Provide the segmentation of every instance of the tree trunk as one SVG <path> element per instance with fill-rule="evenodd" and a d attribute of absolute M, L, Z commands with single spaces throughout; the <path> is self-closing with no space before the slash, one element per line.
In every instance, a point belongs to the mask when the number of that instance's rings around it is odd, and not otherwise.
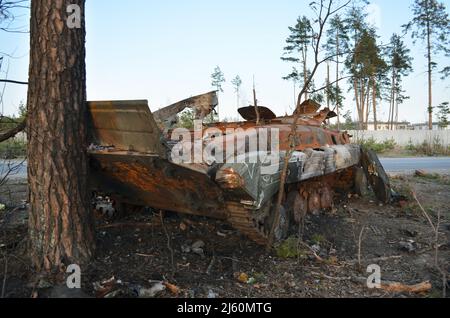
<path fill-rule="evenodd" d="M 396 130 L 396 126 L 394 121 L 395 111 L 395 107 L 397 99 L 398 99 L 399 91 L 397 88 L 397 71 L 394 71 L 394 97 L 392 103 L 392 109 L 391 128 L 392 130 Z"/>
<path fill-rule="evenodd" d="M 307 66 L 307 46 L 305 45 L 303 50 L 304 54 L 303 59 L 303 66 L 304 82 L 305 87 L 307 82 L 308 81 Z M 304 95 L 305 96 L 305 100 L 308 100 L 308 93 L 306 89 Z"/>
<path fill-rule="evenodd" d="M 294 100 L 294 104 L 293 105 L 295 106 L 293 106 L 295 109 L 297 102 L 297 98 L 298 98 L 296 90 L 296 87 L 297 83 L 295 79 L 293 81 Z"/>
<path fill-rule="evenodd" d="M 330 88 L 331 90 L 330 83 L 330 66 L 328 61 L 327 64 L 327 84 L 326 82 L 327 88 L 327 108 L 330 109 Z"/>
<path fill-rule="evenodd" d="M 362 117 L 360 101 L 358 92 L 358 88 L 357 79 L 355 78 L 354 77 L 353 82 L 354 90 L 356 103 L 358 115 L 358 125 L 359 130 L 362 130 Z"/>
<path fill-rule="evenodd" d="M 394 106 L 395 92 L 395 72 L 393 69 L 392 73 L 391 90 L 390 103 L 390 107 L 388 121 L 388 126 L 390 130 L 394 130 L 392 128 L 392 124 L 391 119 Z"/>
<path fill-rule="evenodd" d="M 372 81 L 372 96 L 373 110 L 374 116 L 373 114 L 374 120 L 375 131 L 379 130 L 378 129 L 377 114 L 377 101 L 376 86 L 376 82 L 374 78 Z"/>
<path fill-rule="evenodd" d="M 360 82 L 360 93 L 359 91 L 360 97 L 360 102 L 361 112 L 362 116 L 360 120 L 361 120 L 362 130 L 365 130 L 365 118 L 366 112 L 365 99 L 366 95 L 365 90 L 365 84 L 363 79 L 361 79 Z"/>
<path fill-rule="evenodd" d="M 339 65 L 340 61 L 339 60 L 340 50 L 339 31 L 337 31 L 336 36 L 336 85 L 336 89 L 335 96 L 336 101 L 337 127 L 339 131 L 340 129 L 340 109 L 339 90 Z"/>
<path fill-rule="evenodd" d="M 429 130 L 433 130 L 433 108 L 432 87 L 432 65 L 431 48 L 431 28 L 429 18 L 427 20 L 427 48 L 428 70 L 428 102 L 429 124 Z"/>
<path fill-rule="evenodd" d="M 367 87 L 365 99 L 366 110 L 365 119 L 365 130 L 368 130 L 368 125 L 370 113 L 370 95 L 371 85 L 370 80 L 368 80 L 367 85 Z"/>
<path fill-rule="evenodd" d="M 399 103 L 397 99 L 396 101 L 396 108 L 395 119 L 395 123 L 398 124 L 399 122 Z"/>
<path fill-rule="evenodd" d="M 31 0 L 31 41 L 28 102 L 28 162 L 30 213 L 29 222 L 30 254 L 33 265 L 40 271 L 57 271 L 62 269 L 64 265 L 76 264 L 83 265 L 91 258 L 94 248 L 94 233 L 90 210 L 87 180 L 88 175 L 87 140 L 87 115 L 86 94 L 84 0 Z M 77 4 L 81 9 L 82 28 L 71 28 L 66 25 L 67 8 L 71 4 Z"/>

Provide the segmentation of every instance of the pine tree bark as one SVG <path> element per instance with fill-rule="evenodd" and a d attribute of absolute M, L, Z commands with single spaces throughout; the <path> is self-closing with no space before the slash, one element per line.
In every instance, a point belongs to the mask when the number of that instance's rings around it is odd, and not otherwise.
<path fill-rule="evenodd" d="M 29 232 L 30 254 L 33 265 L 40 271 L 59 271 L 66 265 L 75 264 L 82 265 L 90 259 L 94 250 L 94 234 L 89 205 L 87 181 L 88 174 L 87 157 L 87 116 L 86 93 L 84 0 L 31 0 L 31 41 L 28 102 L 29 113 L 27 130 L 29 138 L 28 151 L 28 164 L 30 203 Z M 66 7 L 71 4 L 77 4 L 81 9 L 82 27 L 70 29 L 65 22 L 68 16 Z"/>
<path fill-rule="evenodd" d="M 431 49 L 432 51 L 431 44 L 431 32 L 430 20 L 428 16 L 427 23 L 427 49 L 428 71 L 428 102 L 429 124 L 429 130 L 433 130 L 433 107 L 432 86 L 432 56 Z"/>
<path fill-rule="evenodd" d="M 358 81 L 355 77 L 353 80 L 353 86 L 355 97 L 358 115 L 358 129 L 363 131 L 362 122 L 363 115 L 361 111 L 360 98 L 358 91 L 358 85 L 357 81 Z"/>
<path fill-rule="evenodd" d="M 307 79 L 308 81 L 307 66 L 307 46 L 305 45 L 303 49 L 303 71 L 304 81 L 304 85 L 306 85 Z M 305 101 L 308 100 L 308 93 L 306 90 L 304 94 Z"/>
<path fill-rule="evenodd" d="M 336 34 L 336 83 L 336 99 L 337 107 L 336 105 L 337 123 L 337 127 L 339 131 L 340 129 L 340 107 L 339 88 L 339 66 L 340 60 L 339 62 L 340 50 L 339 32 L 337 29 Z"/>
<path fill-rule="evenodd" d="M 392 73 L 391 84 L 390 104 L 388 123 L 389 130 L 393 130 L 392 126 L 392 122 L 391 120 L 392 116 L 392 112 L 394 111 L 395 90 L 395 72 L 393 69 Z"/>
<path fill-rule="evenodd" d="M 379 130 L 378 129 L 377 112 L 377 93 L 376 88 L 377 90 L 376 81 L 374 77 L 372 80 L 372 101 L 373 105 L 374 121 L 375 131 Z"/>
<path fill-rule="evenodd" d="M 331 90 L 330 83 L 330 66 L 328 61 L 327 64 L 327 78 L 326 80 L 327 92 L 326 96 L 327 100 L 327 108 L 330 109 L 330 88 Z"/>

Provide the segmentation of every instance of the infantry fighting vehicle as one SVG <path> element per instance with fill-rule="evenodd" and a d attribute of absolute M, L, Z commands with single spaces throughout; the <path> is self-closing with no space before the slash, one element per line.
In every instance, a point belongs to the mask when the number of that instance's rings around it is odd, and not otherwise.
<path fill-rule="evenodd" d="M 298 121 L 295 133 L 295 151 L 290 151 L 287 179 L 283 192 L 283 202 L 279 213 L 274 212 L 280 186 L 280 177 L 287 151 L 291 149 L 289 142 L 295 116 L 277 117 L 269 108 L 252 106 L 239 109 L 243 122 L 223 122 L 208 124 L 196 123 L 194 129 L 176 129 L 178 114 L 188 109 L 197 120 L 207 119 L 218 104 L 216 91 L 190 98 L 151 114 L 147 101 L 122 101 L 90 102 L 90 150 L 91 182 L 93 190 L 108 194 L 118 206 L 144 206 L 162 210 L 226 220 L 235 228 L 258 244 L 266 244 L 277 214 L 275 238 L 280 240 L 287 235 L 292 226 L 301 222 L 307 213 L 315 213 L 332 208 L 336 200 L 347 197 L 349 193 L 363 194 L 369 185 L 381 202 L 388 203 L 391 196 L 389 181 L 376 155 L 351 142 L 351 137 L 348 133 L 327 129 L 327 122 L 337 115 L 312 101 L 305 101 L 298 110 Z"/>

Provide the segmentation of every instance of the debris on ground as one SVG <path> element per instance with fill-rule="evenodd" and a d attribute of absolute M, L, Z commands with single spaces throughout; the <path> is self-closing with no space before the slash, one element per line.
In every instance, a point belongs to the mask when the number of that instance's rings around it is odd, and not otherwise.
<path fill-rule="evenodd" d="M 428 281 L 426 282 L 422 282 L 422 283 L 410 286 L 399 283 L 394 283 L 382 284 L 380 288 L 388 292 L 395 293 L 411 293 L 418 294 L 425 293 L 429 292 L 432 288 L 432 284 Z"/>
<path fill-rule="evenodd" d="M 407 240 L 409 241 L 403 241 L 399 242 L 399 246 L 401 250 L 406 251 L 409 253 L 413 253 L 414 252 L 419 248 L 418 244 L 415 241 L 411 240 Z"/>
<path fill-rule="evenodd" d="M 165 284 L 164 282 L 164 285 L 167 289 L 168 290 L 174 295 L 177 296 L 180 294 L 180 290 L 177 286 L 166 282 Z"/>
<path fill-rule="evenodd" d="M 164 221 L 165 227 L 172 237 L 171 244 L 174 256 L 174 272 L 172 268 L 171 256 L 167 248 L 167 237 L 161 223 L 158 211 L 144 211 L 123 216 L 115 225 L 103 219 L 97 219 L 97 256 L 83 271 L 81 292 L 90 297 L 107 298 L 169 297 L 192 298 L 246 297 L 257 298 L 383 297 L 441 297 L 443 279 L 434 266 L 435 251 L 431 244 L 434 240 L 434 235 L 418 207 L 412 204 L 403 208 L 397 205 L 384 205 L 381 209 L 373 198 L 352 197 L 337 204 L 335 214 L 322 213 L 305 217 L 302 241 L 295 235 L 280 244 L 272 253 L 237 234 L 226 222 L 198 217 L 182 217 L 168 214 Z M 0 258 L 6 251 L 8 256 L 8 274 L 5 285 L 5 297 L 65 297 L 66 291 L 53 286 L 52 282 L 41 282 L 39 290 L 35 284 L 26 258 L 27 232 L 26 222 L 18 222 L 9 216 L 18 214 L 7 210 L 0 213 Z M 393 187 L 397 190 L 407 183 L 414 187 L 420 199 L 432 218 L 436 220 L 436 211 L 442 211 L 442 221 L 440 229 L 439 254 L 441 264 L 446 265 L 450 256 L 450 232 L 448 208 L 450 204 L 450 189 L 447 185 L 432 179 L 418 179 L 413 176 L 404 176 L 402 180 L 392 179 Z M 367 289 L 366 265 L 378 264 L 382 270 L 382 289 Z M 369 228 L 361 242 L 361 267 L 358 260 L 358 236 L 363 225 Z M 193 247 L 202 249 L 205 257 L 200 257 L 192 251 Z M 4 262 L 0 259 L 0 281 L 3 282 Z M 181 221 L 189 227 L 185 232 L 180 227 Z M 214 258 L 213 268 L 206 274 Z M 226 233 L 226 239 L 216 233 Z M 318 261 L 314 253 L 323 260 Z M 351 277 L 362 277 L 358 281 Z"/>
<path fill-rule="evenodd" d="M 422 170 L 416 170 L 415 172 L 415 176 L 418 177 L 425 177 L 429 174 L 426 171 Z"/>
<path fill-rule="evenodd" d="M 237 280 L 242 283 L 247 284 L 249 280 L 249 276 L 245 273 L 239 273 L 237 276 Z"/>
<path fill-rule="evenodd" d="M 204 251 L 205 243 L 203 241 L 199 240 L 200 241 L 196 241 L 191 247 L 191 251 L 196 254 L 200 256 L 204 257 Z"/>
<path fill-rule="evenodd" d="M 166 290 L 166 285 L 162 282 L 154 282 L 154 285 L 150 288 L 139 288 L 138 292 L 139 298 L 153 298 L 159 294 L 160 293 Z"/>

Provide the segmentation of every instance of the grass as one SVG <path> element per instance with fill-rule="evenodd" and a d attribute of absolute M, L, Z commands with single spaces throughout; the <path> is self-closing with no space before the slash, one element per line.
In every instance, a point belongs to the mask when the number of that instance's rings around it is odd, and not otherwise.
<path fill-rule="evenodd" d="M 283 242 L 277 245 L 275 249 L 278 257 L 283 259 L 296 258 L 301 258 L 306 256 L 306 254 L 304 250 L 299 247 L 299 242 L 298 238 L 294 237 L 289 238 Z"/>
<path fill-rule="evenodd" d="M 449 185 L 450 187 L 450 178 L 447 176 L 442 175 L 437 173 L 426 173 L 428 174 L 420 175 L 421 176 L 416 175 L 415 178 L 427 181 L 431 181 L 442 185 Z"/>
<path fill-rule="evenodd" d="M 385 157 L 411 157 L 424 156 L 429 157 L 446 156 L 450 156 L 450 146 L 445 146 L 441 140 L 437 137 L 430 141 L 426 141 L 415 145 L 411 139 L 407 145 L 403 147 L 396 144 L 395 139 L 389 139 L 382 142 L 379 142 L 372 137 L 367 139 L 358 140 L 358 143 L 363 146 L 374 151 L 378 154 L 381 154 Z"/>
<path fill-rule="evenodd" d="M 436 137 L 431 142 L 426 141 L 420 144 L 414 144 L 412 140 L 410 140 L 408 145 L 404 148 L 408 151 L 416 155 L 431 156 L 446 156 L 450 155 L 450 146 L 444 146 L 441 140 Z"/>
<path fill-rule="evenodd" d="M 378 142 L 372 137 L 370 138 L 365 140 L 361 140 L 359 143 L 363 146 L 376 152 L 377 153 L 381 154 L 391 150 L 395 149 L 396 145 L 396 141 L 392 139 L 383 141 L 384 142 Z"/>
<path fill-rule="evenodd" d="M 319 244 L 321 244 L 325 242 L 326 242 L 326 240 L 324 236 L 320 234 L 314 234 L 311 239 L 313 243 L 321 245 Z"/>

